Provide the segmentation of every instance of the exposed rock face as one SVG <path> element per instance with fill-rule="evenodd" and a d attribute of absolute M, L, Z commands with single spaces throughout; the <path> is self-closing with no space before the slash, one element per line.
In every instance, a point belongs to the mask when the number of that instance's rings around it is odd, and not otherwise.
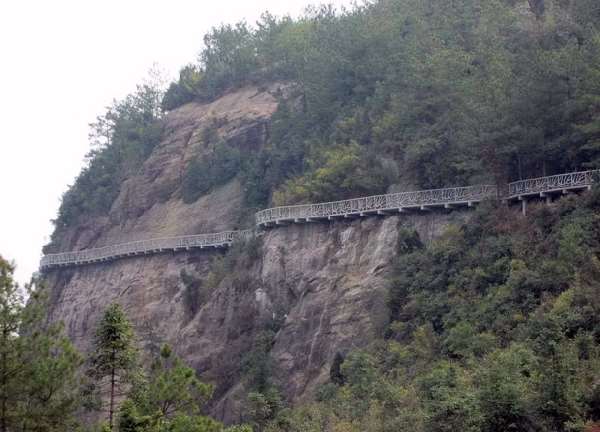
<path fill-rule="evenodd" d="M 238 421 L 244 393 L 240 364 L 245 352 L 250 350 L 255 336 L 274 318 L 281 322 L 271 352 L 276 378 L 287 400 L 296 401 L 309 397 L 317 386 L 328 379 L 330 364 L 337 352 L 344 352 L 367 345 L 387 320 L 385 301 L 387 279 L 395 253 L 399 228 L 403 226 L 417 229 L 424 240 L 433 239 L 449 223 L 466 216 L 460 212 L 445 214 L 432 212 L 409 215 L 288 226 L 263 232 L 254 258 L 216 280 L 210 273 L 222 251 L 192 251 L 123 259 L 115 262 L 49 271 L 48 278 L 52 293 L 52 318 L 65 321 L 67 332 L 81 350 L 89 349 L 97 320 L 106 306 L 115 300 L 124 306 L 136 328 L 141 344 L 148 351 L 166 341 L 207 380 L 216 384 L 217 390 L 212 406 L 213 414 L 226 421 Z M 220 131 L 223 136 L 237 137 L 241 145 L 259 146 L 269 118 L 276 108 L 276 99 L 267 92 L 247 89 L 225 97 L 210 105 L 187 105 L 171 115 L 165 141 L 154 151 L 139 175 L 127 180 L 108 217 L 71 230 L 62 241 L 65 249 L 91 247 L 137 239 L 223 230 L 236 228 L 242 201 L 240 184 L 233 181 L 190 205 L 182 203 L 179 192 L 181 173 L 186 161 L 202 150 L 195 138 L 209 117 L 227 118 Z"/>
<path fill-rule="evenodd" d="M 232 142 L 246 151 L 251 151 L 262 144 L 268 131 L 268 122 L 277 107 L 277 100 L 274 94 L 281 88 L 278 84 L 264 91 L 253 88 L 247 88 L 225 96 L 210 104 L 188 104 L 169 114 L 166 123 L 163 141 L 158 145 L 138 173 L 125 180 L 108 216 L 90 220 L 86 223 L 69 229 L 58 243 L 60 251 L 76 250 L 148 238 L 213 232 L 235 228 L 240 217 L 240 206 L 242 202 L 242 192 L 238 182 L 233 182 L 191 204 L 185 204 L 181 199 L 182 178 L 186 165 L 192 158 L 209 152 L 211 144 L 203 141 L 203 133 L 207 128 L 217 126 L 217 133 L 221 139 Z"/>

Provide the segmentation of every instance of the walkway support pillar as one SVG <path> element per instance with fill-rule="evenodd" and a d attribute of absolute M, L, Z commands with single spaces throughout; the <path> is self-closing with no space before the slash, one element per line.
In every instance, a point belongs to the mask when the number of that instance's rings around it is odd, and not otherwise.
<path fill-rule="evenodd" d="M 527 214 L 527 199 L 523 197 L 521 200 L 522 208 L 522 212 L 523 216 L 526 216 Z"/>

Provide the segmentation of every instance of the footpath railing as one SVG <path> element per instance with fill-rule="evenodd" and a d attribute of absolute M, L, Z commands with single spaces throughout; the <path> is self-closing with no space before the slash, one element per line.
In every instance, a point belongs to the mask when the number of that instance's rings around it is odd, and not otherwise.
<path fill-rule="evenodd" d="M 254 233 L 250 230 L 231 231 L 216 233 L 153 239 L 125 243 L 80 251 L 50 254 L 43 257 L 39 265 L 42 270 L 52 267 L 60 266 L 85 264 L 106 261 L 122 257 L 144 254 L 199 248 L 218 248 L 228 246 L 235 241 L 251 237 Z"/>
<path fill-rule="evenodd" d="M 575 189 L 581 189 L 589 187 L 600 180 L 600 170 L 593 170 L 589 171 L 576 172 L 524 180 L 513 182 L 508 185 L 509 198 L 516 198 L 529 195 L 534 195 L 542 193 L 550 193 L 560 191 L 567 191 Z"/>
<path fill-rule="evenodd" d="M 517 199 L 535 195 L 542 195 L 588 188 L 600 181 L 600 170 L 592 170 L 524 180 L 510 183 L 508 187 L 508 195 L 502 194 L 501 198 L 495 185 L 483 185 L 396 193 L 323 203 L 278 207 L 259 211 L 255 216 L 257 228 L 274 225 L 284 222 L 303 222 L 340 217 L 375 215 L 412 209 L 425 210 L 429 208 L 469 205 L 488 199 Z M 106 261 L 128 256 L 200 248 L 215 248 L 226 247 L 238 240 L 248 238 L 254 235 L 254 231 L 247 230 L 144 240 L 79 251 L 50 254 L 43 257 L 40 264 L 41 270 L 59 266 L 78 265 Z"/>
<path fill-rule="evenodd" d="M 343 216 L 362 215 L 374 212 L 399 211 L 406 209 L 426 207 L 435 207 L 476 203 L 486 199 L 497 197 L 497 187 L 492 185 L 473 186 L 397 193 L 360 198 L 323 203 L 278 207 L 264 210 L 256 213 L 256 224 L 260 227 L 279 222 L 328 218 Z"/>

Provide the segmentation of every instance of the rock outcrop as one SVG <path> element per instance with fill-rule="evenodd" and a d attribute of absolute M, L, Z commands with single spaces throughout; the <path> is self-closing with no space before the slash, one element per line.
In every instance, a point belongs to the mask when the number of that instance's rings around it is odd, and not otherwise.
<path fill-rule="evenodd" d="M 318 385 L 328 380 L 330 363 L 337 353 L 366 346 L 387 321 L 386 285 L 395 254 L 399 227 L 415 228 L 426 241 L 435 237 L 451 222 L 466 216 L 465 212 L 423 213 L 288 226 L 264 231 L 252 245 L 251 258 L 227 262 L 236 266 L 217 274 L 228 251 L 187 251 L 124 259 L 108 263 L 48 271 L 47 277 L 51 290 L 51 319 L 64 321 L 68 333 L 81 350 L 89 349 L 97 320 L 107 305 L 116 301 L 124 306 L 136 328 L 141 345 L 147 353 L 167 342 L 208 381 L 217 385 L 212 413 L 225 421 L 238 421 L 244 399 L 244 378 L 239 366 L 256 337 L 269 323 L 277 322 L 276 333 L 270 354 L 274 364 L 273 373 L 285 397 L 292 402 L 310 397 Z M 274 86 L 266 91 L 249 88 L 228 95 L 208 105 L 189 104 L 170 114 L 164 141 L 156 148 L 139 173 L 125 181 L 109 215 L 69 229 L 59 242 L 64 251 L 155 237 L 219 231 L 238 228 L 243 198 L 240 183 L 234 180 L 191 204 L 185 204 L 181 198 L 181 178 L 186 162 L 206 150 L 199 137 L 208 123 L 220 118 L 219 135 L 250 151 L 263 144 L 268 131 L 269 119 L 277 107 Z"/>

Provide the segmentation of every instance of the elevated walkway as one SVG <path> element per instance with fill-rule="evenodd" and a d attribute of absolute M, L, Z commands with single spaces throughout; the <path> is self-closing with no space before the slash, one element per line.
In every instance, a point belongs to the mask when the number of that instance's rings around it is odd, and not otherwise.
<path fill-rule="evenodd" d="M 529 200 L 540 198 L 551 201 L 554 196 L 590 189 L 594 183 L 600 182 L 600 170 L 569 173 L 508 183 L 508 193 L 501 195 L 495 185 L 481 185 L 395 193 L 322 203 L 277 207 L 259 211 L 255 216 L 257 230 L 294 224 L 298 224 L 347 218 L 356 218 L 377 215 L 382 216 L 410 212 L 424 212 L 441 208 L 450 209 L 460 207 L 470 207 L 486 199 L 504 199 L 510 202 L 521 202 L 524 215 Z M 40 271 L 58 267 L 73 266 L 110 261 L 126 257 L 196 249 L 215 249 L 226 248 L 236 241 L 249 238 L 256 233 L 252 230 L 244 230 L 143 240 L 78 251 L 50 254 L 43 257 L 40 263 Z"/>

